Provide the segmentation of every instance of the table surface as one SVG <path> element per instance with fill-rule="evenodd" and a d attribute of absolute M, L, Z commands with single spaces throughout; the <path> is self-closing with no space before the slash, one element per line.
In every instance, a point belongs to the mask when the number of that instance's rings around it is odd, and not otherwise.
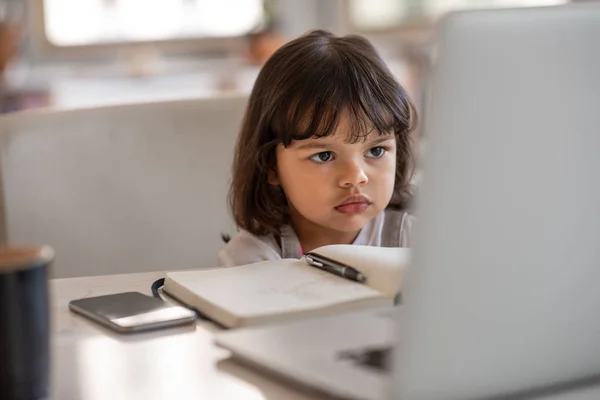
<path fill-rule="evenodd" d="M 243 366 L 230 359 L 227 351 L 214 345 L 213 337 L 218 328 L 207 321 L 200 321 L 196 325 L 133 335 L 118 335 L 68 310 L 68 304 L 72 299 L 129 291 L 138 291 L 150 295 L 150 285 L 157 279 L 164 277 L 164 271 L 132 274 L 50 280 L 52 310 L 52 370 L 52 400 L 76 400 L 125 399 L 130 400 L 153 399 L 185 399 L 286 400 L 303 400 L 323 398 L 308 390 L 297 386 L 291 386 L 258 371 Z M 544 400 L 600 400 L 600 385 L 566 393 L 544 396 Z"/>
<path fill-rule="evenodd" d="M 52 400 L 149 399 L 233 399 L 240 400 L 277 399 L 296 400 L 315 399 L 315 393 L 282 383 L 271 377 L 241 365 L 230 359 L 227 351 L 213 344 L 213 335 L 219 329 L 204 320 L 194 326 L 190 326 L 132 335 L 118 335 L 68 310 L 68 304 L 72 299 L 129 291 L 138 291 L 150 295 L 150 286 L 154 280 L 164 277 L 164 271 L 132 274 L 50 280 L 52 312 Z"/>

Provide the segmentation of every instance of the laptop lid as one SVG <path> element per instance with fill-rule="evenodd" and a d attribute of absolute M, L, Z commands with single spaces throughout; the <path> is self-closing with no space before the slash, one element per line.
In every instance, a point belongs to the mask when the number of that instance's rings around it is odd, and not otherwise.
<path fill-rule="evenodd" d="M 439 28 L 432 88 L 423 121 L 427 146 L 424 162 L 424 179 L 417 202 L 418 220 L 413 264 L 408 273 L 400 319 L 400 346 L 396 356 L 391 398 L 415 400 L 505 398 L 513 394 L 596 377 L 600 372 L 600 157 L 600 6 L 574 6 L 456 13 L 446 18 Z"/>

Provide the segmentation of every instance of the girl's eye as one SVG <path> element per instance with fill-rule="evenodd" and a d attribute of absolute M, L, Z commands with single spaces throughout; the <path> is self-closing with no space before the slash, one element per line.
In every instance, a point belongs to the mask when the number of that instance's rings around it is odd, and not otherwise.
<path fill-rule="evenodd" d="M 333 158 L 333 153 L 329 151 L 325 151 L 313 155 L 309 158 L 313 161 L 317 163 L 325 163 L 332 160 Z"/>
<path fill-rule="evenodd" d="M 378 146 L 380 147 L 375 147 L 367 151 L 366 156 L 369 158 L 379 158 L 383 156 L 385 154 L 386 150 L 384 147 Z"/>

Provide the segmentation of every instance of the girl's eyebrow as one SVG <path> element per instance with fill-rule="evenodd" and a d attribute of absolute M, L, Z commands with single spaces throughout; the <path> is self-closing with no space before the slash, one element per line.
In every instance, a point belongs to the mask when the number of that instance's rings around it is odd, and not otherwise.
<path fill-rule="evenodd" d="M 396 138 L 392 135 L 386 135 L 384 136 L 378 137 L 367 144 L 372 145 L 376 145 Z"/>
<path fill-rule="evenodd" d="M 318 149 L 332 146 L 332 144 L 330 143 L 324 142 L 315 141 L 307 143 L 294 147 L 298 150 L 307 149 Z"/>
<path fill-rule="evenodd" d="M 308 143 L 304 143 L 294 148 L 298 150 L 309 149 L 320 149 L 334 146 L 334 143 L 325 142 L 321 142 L 322 139 L 317 139 Z M 366 143 L 370 146 L 373 146 L 387 141 L 395 138 L 393 135 L 387 135 L 385 136 L 381 136 L 374 139 Z"/>

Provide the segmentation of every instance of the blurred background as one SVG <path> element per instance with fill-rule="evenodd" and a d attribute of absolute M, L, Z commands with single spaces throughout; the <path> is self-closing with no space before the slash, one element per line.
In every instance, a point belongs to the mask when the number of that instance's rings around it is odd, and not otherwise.
<path fill-rule="evenodd" d="M 232 92 L 248 93 L 263 62 L 282 44 L 294 37 L 314 28 L 328 29 L 338 34 L 361 33 L 373 41 L 399 80 L 408 90 L 417 104 L 422 102 L 429 62 L 429 45 L 435 21 L 449 10 L 472 8 L 540 6 L 569 3 L 567 0 L 123 0 L 0 0 L 0 33 L 1 113 L 34 108 L 64 109 L 178 99 L 216 97 Z"/>
<path fill-rule="evenodd" d="M 400 83 L 408 90 L 422 117 L 428 91 L 436 21 L 451 10 L 470 8 L 568 6 L 567 0 L 0 0 L 0 215 L 0 243 L 42 243 L 51 245 L 61 257 L 54 265 L 53 277 L 85 276 L 214 266 L 218 250 L 224 246 L 223 235 L 233 235 L 237 231 L 226 202 L 235 143 L 250 91 L 262 65 L 282 44 L 314 28 L 326 29 L 340 35 L 358 33 L 372 41 Z M 426 127 L 419 126 L 414 138 L 421 156 L 426 152 Z M 422 180 L 419 162 L 413 180 L 415 194 Z"/>

